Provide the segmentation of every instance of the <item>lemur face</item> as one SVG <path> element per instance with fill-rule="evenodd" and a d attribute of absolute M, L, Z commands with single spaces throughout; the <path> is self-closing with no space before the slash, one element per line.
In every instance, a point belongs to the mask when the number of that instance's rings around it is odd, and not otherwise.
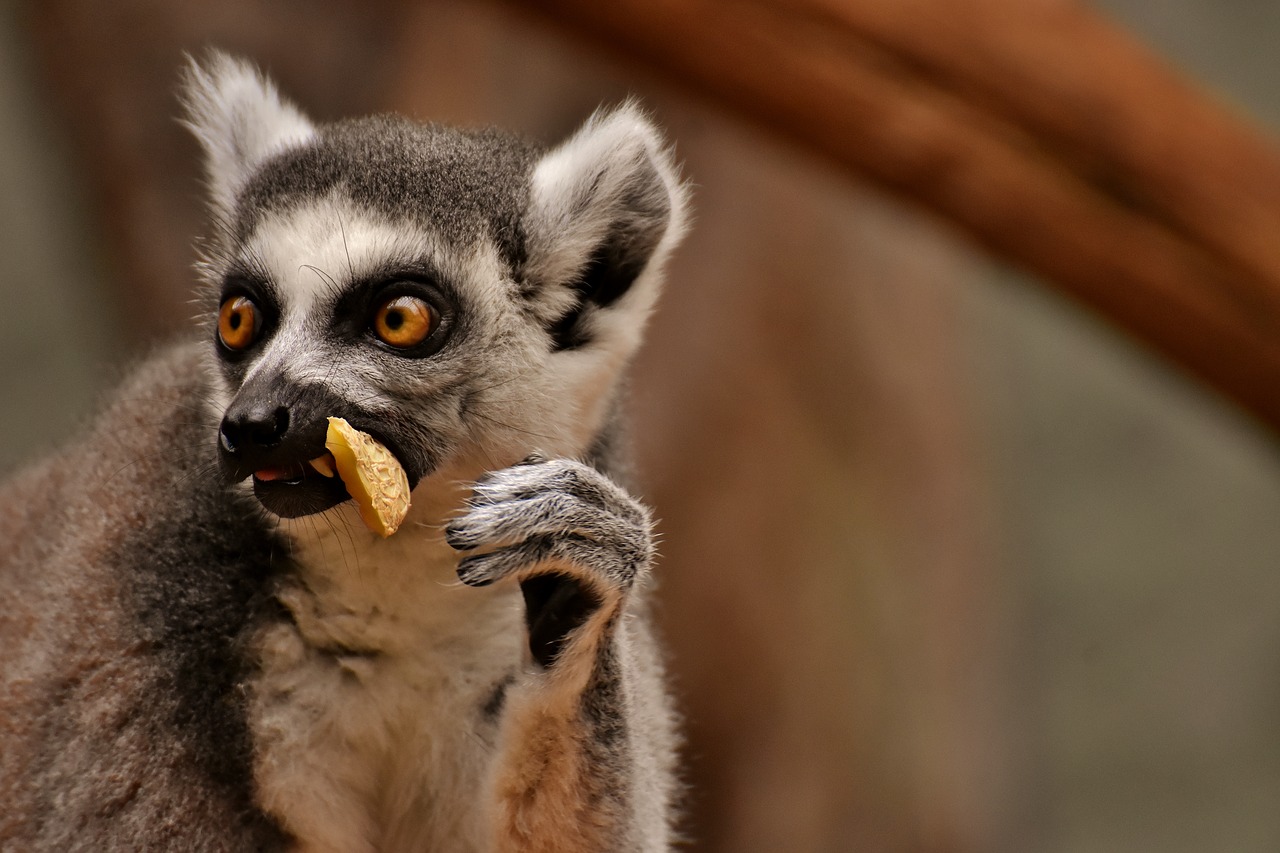
<path fill-rule="evenodd" d="M 223 467 L 235 481 L 252 476 L 256 495 L 271 512 L 290 517 L 323 510 L 347 497 L 340 480 L 322 476 L 306 463 L 323 454 L 327 417 L 341 417 L 386 445 L 403 464 L 412 486 L 462 453 L 505 458 L 539 439 L 560 447 L 582 412 L 564 420 L 550 401 L 559 399 L 571 410 L 586 402 L 556 386 L 548 335 L 522 305 L 518 281 L 524 249 L 518 223 L 526 199 L 532 151 L 514 140 L 491 136 L 477 138 L 379 118 L 320 130 L 309 143 L 272 157 L 257 170 L 239 194 L 229 245 L 219 271 L 215 351 L 231 397 L 222 420 L 219 439 Z"/>
<path fill-rule="evenodd" d="M 536 449 L 557 457 L 581 455 L 600 426 L 618 375 L 633 352 L 656 295 L 658 270 L 682 228 L 684 196 L 674 168 L 650 124 L 632 105 L 596 117 L 564 145 L 547 152 L 511 136 L 491 132 L 469 133 L 382 117 L 315 127 L 248 66 L 216 54 L 203 67 L 192 64 L 187 85 L 190 124 L 206 149 L 216 231 L 201 268 L 211 294 L 205 310 L 223 396 L 218 442 L 222 467 L 231 481 L 253 478 L 255 494 L 268 510 L 288 518 L 323 511 L 347 498 L 340 480 L 320 475 L 306 463 L 323 454 L 327 417 L 341 417 L 386 445 L 406 469 L 411 485 L 461 466 L 489 468 L 508 465 Z"/>

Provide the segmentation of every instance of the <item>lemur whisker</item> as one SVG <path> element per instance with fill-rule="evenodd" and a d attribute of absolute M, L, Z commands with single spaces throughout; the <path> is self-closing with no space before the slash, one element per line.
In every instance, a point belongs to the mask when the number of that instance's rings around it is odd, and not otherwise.
<path fill-rule="evenodd" d="M 488 415 L 473 411 L 472 415 L 493 423 L 507 429 L 534 437 L 554 441 L 555 437 L 550 435 L 519 427 Z"/>
<path fill-rule="evenodd" d="M 299 264 L 299 270 L 304 269 L 312 271 L 324 281 L 325 281 L 333 293 L 339 293 L 341 289 L 337 282 L 327 273 L 317 266 L 307 263 Z"/>
<path fill-rule="evenodd" d="M 355 272 L 351 257 L 344 223 L 341 214 L 337 216 L 344 254 L 347 262 L 349 280 L 355 281 Z"/>

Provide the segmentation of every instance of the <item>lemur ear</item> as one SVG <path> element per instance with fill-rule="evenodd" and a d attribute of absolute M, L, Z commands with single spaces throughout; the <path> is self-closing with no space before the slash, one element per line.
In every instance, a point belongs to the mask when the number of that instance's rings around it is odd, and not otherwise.
<path fill-rule="evenodd" d="M 525 274 L 536 314 L 547 325 L 559 350 L 585 346 L 603 334 L 621 335 L 637 343 L 641 326 L 656 298 L 663 262 L 682 236 L 686 223 L 687 190 L 681 181 L 669 148 L 637 104 L 629 101 L 615 110 L 597 112 L 575 135 L 543 157 L 534 168 L 525 231 L 527 255 Z"/>
<path fill-rule="evenodd" d="M 190 57 L 183 82 L 182 97 L 186 110 L 184 123 L 194 134 L 205 150 L 205 167 L 211 203 L 215 214 L 226 219 L 233 212 L 236 196 L 256 167 L 273 154 L 306 142 L 316 133 L 313 125 L 299 110 L 279 95 L 274 85 L 251 64 L 218 51 L 211 51 L 202 62 Z"/>

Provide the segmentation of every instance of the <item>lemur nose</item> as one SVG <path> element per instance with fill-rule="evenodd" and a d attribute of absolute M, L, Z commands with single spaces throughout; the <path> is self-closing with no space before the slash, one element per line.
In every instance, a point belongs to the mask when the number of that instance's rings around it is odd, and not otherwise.
<path fill-rule="evenodd" d="M 272 448 L 280 444 L 289 426 L 290 417 L 288 409 L 283 406 L 260 405 L 250 409 L 237 411 L 233 409 L 224 418 L 221 425 L 220 436 L 223 448 L 230 453 L 236 453 L 242 449 L 263 450 Z"/>

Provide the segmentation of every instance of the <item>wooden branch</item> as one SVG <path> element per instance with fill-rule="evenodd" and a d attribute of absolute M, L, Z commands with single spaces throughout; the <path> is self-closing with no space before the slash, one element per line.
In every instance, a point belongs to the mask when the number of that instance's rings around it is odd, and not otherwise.
<path fill-rule="evenodd" d="M 1280 156 L 1270 142 L 1170 71 L 1139 45 L 1086 8 L 1061 0 L 669 0 L 534 0 L 520 4 L 615 47 L 853 170 L 859 175 L 952 221 L 982 245 L 1038 274 L 1143 339 L 1275 427 L 1280 425 L 1280 176 Z"/>

